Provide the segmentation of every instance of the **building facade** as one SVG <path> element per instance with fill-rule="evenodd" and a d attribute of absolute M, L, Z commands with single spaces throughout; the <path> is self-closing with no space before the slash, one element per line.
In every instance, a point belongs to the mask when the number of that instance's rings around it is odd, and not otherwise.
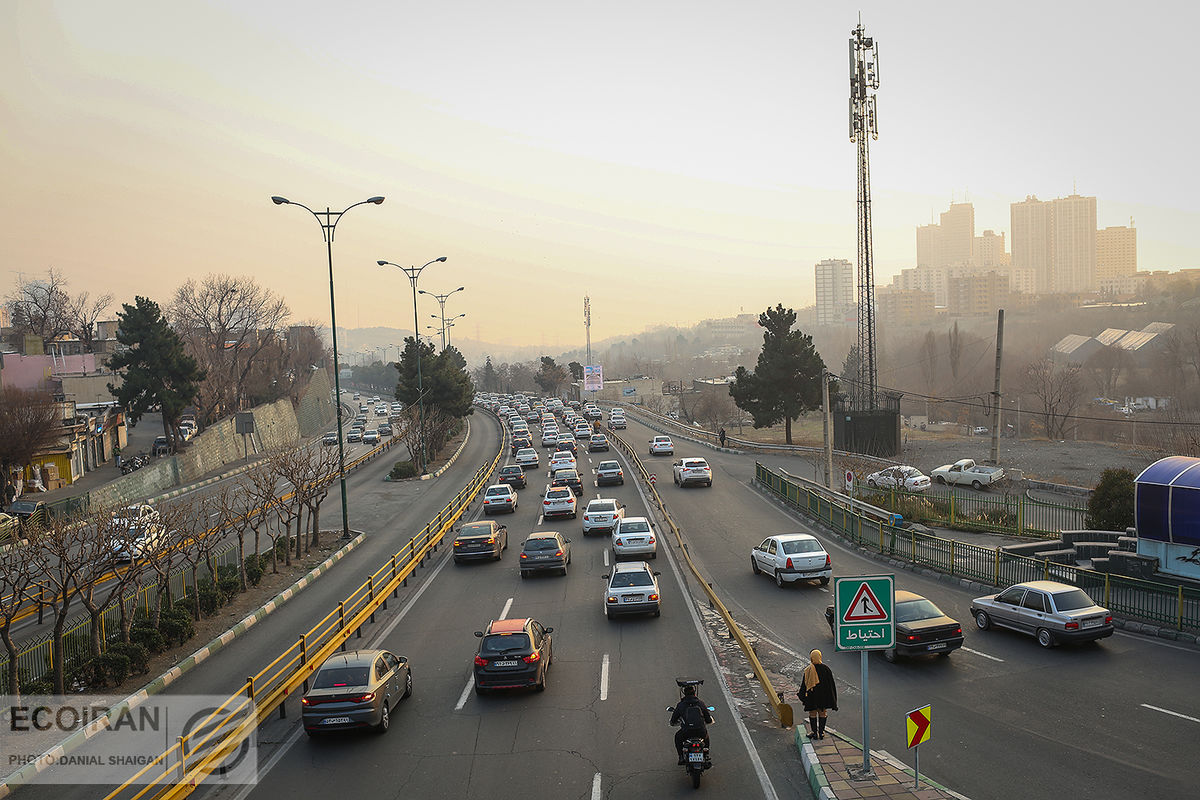
<path fill-rule="evenodd" d="M 852 319 L 856 307 L 854 267 L 849 261 L 842 259 L 827 259 L 815 264 L 816 313 L 818 325 L 844 325 L 848 318 Z"/>
<path fill-rule="evenodd" d="M 1102 288 L 1105 282 L 1111 279 L 1135 275 L 1137 271 L 1137 258 L 1136 229 L 1132 226 L 1107 227 L 1096 232 L 1096 276 L 1098 288 Z"/>

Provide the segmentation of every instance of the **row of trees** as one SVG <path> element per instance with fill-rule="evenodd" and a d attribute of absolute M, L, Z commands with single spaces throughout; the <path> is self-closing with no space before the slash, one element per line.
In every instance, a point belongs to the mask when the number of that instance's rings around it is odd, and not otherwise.
<path fill-rule="evenodd" d="M 483 391 L 496 392 L 540 391 L 546 395 L 557 396 L 568 381 L 582 381 L 584 374 L 584 366 L 574 359 L 564 366 L 557 363 L 554 358 L 545 355 L 534 361 L 495 365 L 489 355 L 481 367 L 476 368 L 472 374 L 475 385 Z"/>
<path fill-rule="evenodd" d="M 32 609 L 50 613 L 52 620 L 52 674 L 48 677 L 54 692 L 63 693 L 71 687 L 72 666 L 65 650 L 65 629 L 81 606 L 90 619 L 90 659 L 99 659 L 109 643 L 128 645 L 133 641 L 138 593 L 144 588 L 151 593 L 150 613 L 139 621 L 145 629 L 162 632 L 165 614 L 184 607 L 195 620 L 215 612 L 223 600 L 257 582 L 266 561 L 277 572 L 281 558 L 287 565 L 319 546 L 320 509 L 337 475 L 337 453 L 331 448 L 292 447 L 271 451 L 265 460 L 235 481 L 222 483 L 205 494 L 157 505 L 156 536 L 145 538 L 145 530 L 132 529 L 108 507 L 47 520 L 44 526 L 27 530 L 26 539 L 0 553 L 0 638 L 9 656 L 8 694 L 18 695 L 23 681 L 43 677 L 20 675 L 12 629 L 17 619 Z M 233 541 L 236 548 L 236 571 L 217 568 L 217 555 Z M 116 606 L 120 622 L 107 643 L 103 640 L 101 618 Z M 191 584 L 184 598 L 173 597 L 172 578 L 183 570 Z M 116 563 L 115 552 L 138 553 L 139 557 L 127 565 Z"/>

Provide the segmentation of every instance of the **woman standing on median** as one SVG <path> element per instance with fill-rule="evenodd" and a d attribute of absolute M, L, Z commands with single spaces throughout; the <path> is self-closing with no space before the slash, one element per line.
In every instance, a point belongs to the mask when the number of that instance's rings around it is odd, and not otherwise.
<path fill-rule="evenodd" d="M 804 670 L 802 687 L 796 692 L 803 705 L 804 710 L 808 712 L 811 731 L 807 736 L 811 739 L 823 739 L 825 730 L 828 710 L 838 711 L 834 677 L 830 668 L 823 664 L 821 650 L 815 649 L 810 652 L 810 665 Z"/>

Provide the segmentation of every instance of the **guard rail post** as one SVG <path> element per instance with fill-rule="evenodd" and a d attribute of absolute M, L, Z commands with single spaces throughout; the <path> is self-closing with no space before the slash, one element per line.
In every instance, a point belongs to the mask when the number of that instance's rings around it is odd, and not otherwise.
<path fill-rule="evenodd" d="M 303 634 L 299 637 L 300 655 L 300 662 L 301 668 L 306 668 L 308 663 L 307 638 L 307 634 Z M 303 681 L 303 690 L 306 694 L 309 689 L 309 683 L 307 674 Z"/>
<path fill-rule="evenodd" d="M 371 609 L 369 619 L 371 623 L 375 623 L 375 619 L 374 600 L 375 596 L 374 585 L 374 575 L 370 575 L 368 578 L 368 604 Z M 386 597 L 385 595 L 384 603 L 386 603 Z"/>
<path fill-rule="evenodd" d="M 338 605 L 339 623 L 339 639 L 342 632 L 343 634 L 345 627 L 345 601 L 340 601 Z M 340 648 L 342 652 L 346 652 L 345 639 L 342 638 Z"/>

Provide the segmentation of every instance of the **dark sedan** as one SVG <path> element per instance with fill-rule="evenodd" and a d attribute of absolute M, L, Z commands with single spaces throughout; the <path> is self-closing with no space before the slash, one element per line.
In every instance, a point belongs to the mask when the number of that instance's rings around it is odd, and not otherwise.
<path fill-rule="evenodd" d="M 518 465 L 507 465 L 500 468 L 498 475 L 498 479 L 499 483 L 506 484 L 518 489 L 523 489 L 527 487 L 527 480 L 523 468 Z"/>
<path fill-rule="evenodd" d="M 541 571 L 554 570 L 565 576 L 571 560 L 570 540 L 555 532 L 534 532 L 525 540 L 520 557 L 520 574 L 523 579 L 535 572 Z"/>
<path fill-rule="evenodd" d="M 412 677 L 408 660 L 385 650 L 362 650 L 335 654 L 325 661 L 313 675 L 310 688 L 302 698 L 302 720 L 305 731 L 312 736 L 328 731 L 362 728 L 370 728 L 379 733 L 385 733 L 390 726 L 390 710 L 399 701 L 412 693 Z"/>
<path fill-rule="evenodd" d="M 550 487 L 569 487 L 577 497 L 581 496 L 583 492 L 583 483 L 576 469 L 563 468 L 556 471 L 551 481 Z"/>
<path fill-rule="evenodd" d="M 475 636 L 481 640 L 474 662 L 474 691 L 481 696 L 491 689 L 535 687 L 539 691 L 546 689 L 547 675 L 553 660 L 552 643 L 553 627 L 544 627 L 537 620 L 525 618 L 491 621 L 486 631 L 476 631 Z"/>
<path fill-rule="evenodd" d="M 912 592 L 896 589 L 895 594 L 896 647 L 883 651 L 885 659 L 893 663 L 898 656 L 938 655 L 946 657 L 954 650 L 962 647 L 964 640 L 961 624 L 945 614 L 931 601 Z M 832 633 L 834 629 L 834 609 L 830 604 L 824 613 Z"/>
<path fill-rule="evenodd" d="M 517 451 L 523 448 L 529 448 L 533 446 L 533 441 L 531 437 L 527 435 L 518 435 L 513 437 L 511 444 L 511 454 L 515 455 Z"/>
<path fill-rule="evenodd" d="M 493 521 L 480 521 L 465 524 L 461 527 L 453 543 L 454 561 L 458 563 L 474 560 L 500 560 L 503 552 L 508 547 L 507 530 L 505 526 Z"/>

